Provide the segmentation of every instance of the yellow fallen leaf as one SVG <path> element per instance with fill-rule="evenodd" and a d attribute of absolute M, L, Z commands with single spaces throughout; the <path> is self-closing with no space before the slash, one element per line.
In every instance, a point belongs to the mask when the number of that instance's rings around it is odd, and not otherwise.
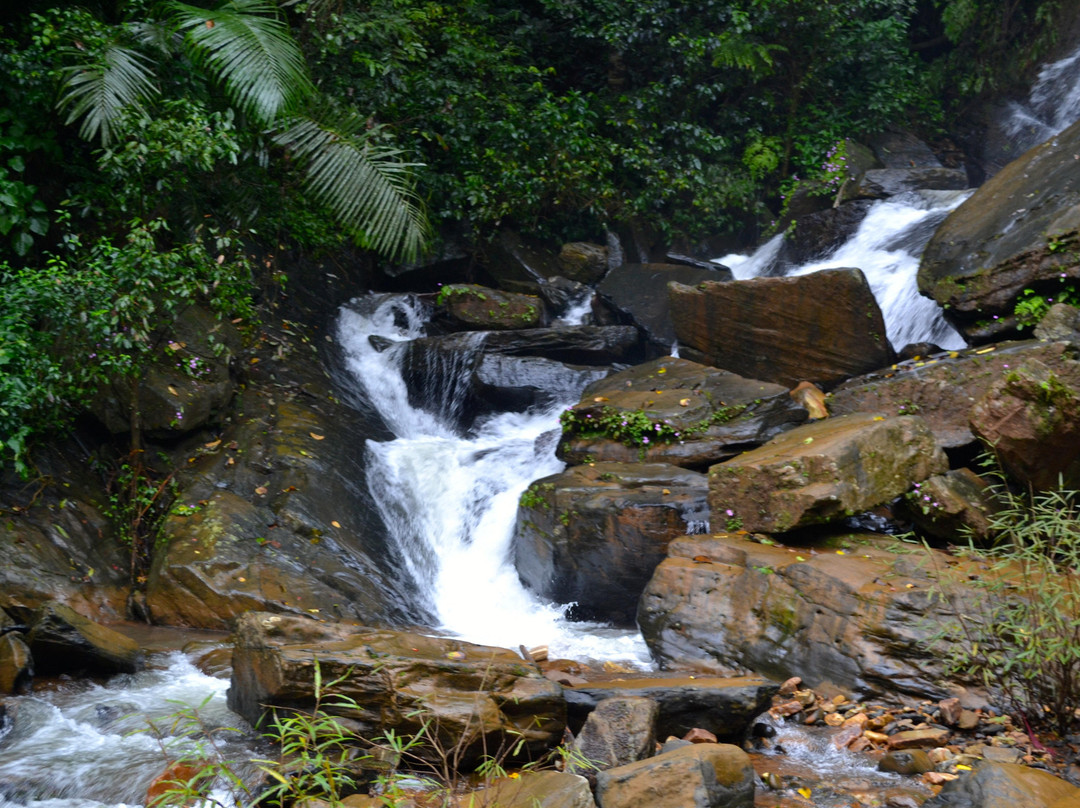
<path fill-rule="evenodd" d="M 259 362 L 261 360 L 257 357 L 252 357 L 250 361 L 251 364 L 255 364 Z"/>
<path fill-rule="evenodd" d="M 606 397 L 602 396 L 597 396 L 593 398 L 594 402 L 600 403 L 609 401 L 610 400 Z"/>
<path fill-rule="evenodd" d="M 317 434 L 313 432 L 310 432 L 309 435 L 315 440 L 324 440 L 325 436 Z"/>
<path fill-rule="evenodd" d="M 170 385 L 167 388 L 170 393 L 171 394 L 175 396 L 179 396 L 179 392 L 178 391 L 174 386 Z"/>
<path fill-rule="evenodd" d="M 310 613 L 317 614 L 320 610 L 316 608 L 310 608 L 306 610 Z"/>
<path fill-rule="evenodd" d="M 219 439 L 214 441 L 204 444 L 204 447 L 208 449 L 215 449 L 223 442 Z"/>
<path fill-rule="evenodd" d="M 845 555 L 846 553 L 846 551 L 842 549 L 836 551 L 836 554 L 841 555 Z"/>
<path fill-rule="evenodd" d="M 185 347 L 184 343 L 173 341 L 168 342 L 168 349 L 174 351 L 178 351 Z"/>
<path fill-rule="evenodd" d="M 266 495 L 268 489 L 264 486 L 260 486 L 255 489 L 255 493 L 260 496 Z"/>
<path fill-rule="evenodd" d="M 872 419 L 875 421 L 881 421 L 885 420 L 883 416 L 876 416 Z"/>
<path fill-rule="evenodd" d="M 235 461 L 233 457 L 229 457 L 226 461 L 225 465 L 229 466 L 234 465 Z"/>
<path fill-rule="evenodd" d="M 664 374 L 667 372 L 666 368 L 660 368 L 658 371 L 659 374 Z"/>
<path fill-rule="evenodd" d="M 668 495 L 671 493 L 670 490 L 665 488 L 665 489 L 662 490 L 662 494 L 664 495 Z"/>
<path fill-rule="evenodd" d="M 798 789 L 797 793 L 806 799 L 809 799 L 811 796 L 811 789 L 804 787 Z"/>
<path fill-rule="evenodd" d="M 958 351 L 950 351 L 948 355 L 952 358 L 956 358 L 960 355 Z"/>
<path fill-rule="evenodd" d="M 803 562 L 806 560 L 805 557 L 801 556 L 802 555 L 797 555 L 796 557 L 796 561 Z"/>
<path fill-rule="evenodd" d="M 339 522 L 335 520 L 331 522 L 331 525 L 336 528 L 340 528 L 341 526 Z"/>
<path fill-rule="evenodd" d="M 238 577 L 238 579 L 237 580 L 242 583 L 247 581 L 245 577 Z"/>
<path fill-rule="evenodd" d="M 967 771 L 971 771 L 972 767 L 962 764 L 957 764 L 956 767 L 957 770 Z"/>
<path fill-rule="evenodd" d="M 680 399 L 679 404 L 684 407 L 685 407 L 689 406 L 690 402 L 690 398 L 682 398 L 684 399 Z"/>
<path fill-rule="evenodd" d="M 984 348 L 976 350 L 974 353 L 979 355 L 988 353 L 995 350 L 995 346 L 989 346 Z"/>
<path fill-rule="evenodd" d="M 809 437 L 804 440 L 804 444 L 809 444 L 813 442 L 813 437 Z"/>

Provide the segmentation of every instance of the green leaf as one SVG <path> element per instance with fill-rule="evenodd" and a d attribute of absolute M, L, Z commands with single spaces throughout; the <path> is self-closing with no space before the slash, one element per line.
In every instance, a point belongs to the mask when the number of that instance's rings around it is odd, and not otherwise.
<path fill-rule="evenodd" d="M 279 118 L 297 110 L 305 99 L 314 93 L 302 52 L 279 15 L 275 4 L 266 0 L 230 0 L 212 11 L 178 2 L 170 2 L 167 6 L 177 29 L 185 33 L 185 43 L 192 61 L 220 82 L 232 102 L 262 125 L 269 126 Z"/>
<path fill-rule="evenodd" d="M 25 162 L 21 155 L 14 155 L 8 159 L 8 165 L 13 171 L 22 173 L 25 169 Z"/>
<path fill-rule="evenodd" d="M 428 225 L 420 203 L 412 188 L 412 170 L 417 164 L 400 161 L 400 151 L 373 143 L 375 131 L 363 131 L 364 119 L 351 113 L 324 124 L 311 118 L 294 119 L 288 129 L 275 136 L 275 141 L 290 150 L 304 169 L 307 186 L 313 197 L 331 209 L 340 222 L 356 234 L 366 246 L 391 258 L 413 259 L 419 255 L 428 237 Z"/>
<path fill-rule="evenodd" d="M 68 110 L 68 116 L 65 122 L 69 124 L 81 118 L 80 135 L 88 141 L 100 137 L 102 145 L 107 146 L 115 133 L 115 128 L 122 113 L 131 109 L 144 116 L 143 102 L 157 95 L 153 72 L 145 58 L 135 51 L 116 44 L 107 48 L 100 60 L 75 66 L 67 70 L 67 77 L 63 84 L 57 108 L 61 111 Z"/>
<path fill-rule="evenodd" d="M 13 244 L 14 250 L 20 257 L 25 256 L 33 246 L 33 237 L 27 232 L 21 231 L 14 237 Z"/>

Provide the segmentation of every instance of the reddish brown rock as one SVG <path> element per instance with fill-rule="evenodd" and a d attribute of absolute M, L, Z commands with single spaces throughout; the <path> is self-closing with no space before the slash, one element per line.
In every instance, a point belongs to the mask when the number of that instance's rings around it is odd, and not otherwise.
<path fill-rule="evenodd" d="M 1007 472 L 1020 483 L 1041 490 L 1053 488 L 1060 483 L 1066 488 L 1076 488 L 1080 483 L 1080 362 L 1071 362 L 1064 368 L 1053 369 L 1036 360 L 1028 360 L 1008 373 L 990 388 L 971 410 L 971 428 L 995 454 Z"/>
<path fill-rule="evenodd" d="M 754 799 L 754 772 L 748 755 L 737 747 L 729 744 L 691 744 L 646 760 L 598 773 L 596 794 L 598 804 L 606 808 L 639 808 L 643 806 L 664 804 L 677 805 L 681 808 L 752 808 Z"/>
<path fill-rule="evenodd" d="M 802 380 L 829 385 L 888 365 L 893 359 L 880 310 L 860 269 L 836 269 L 817 272 L 809 275 L 726 282 L 705 282 L 692 287 L 674 283 L 669 286 L 672 316 L 679 341 L 701 352 L 716 366 L 747 376 L 794 387 Z"/>
<path fill-rule="evenodd" d="M 869 414 L 855 414 L 807 424 L 788 431 L 763 446 L 709 469 L 709 503 L 714 523 L 726 517 L 750 532 L 782 533 L 797 527 L 837 520 L 888 501 L 909 489 L 909 485 L 947 469 L 947 461 L 924 422 L 916 416 L 886 417 Z"/>
<path fill-rule="evenodd" d="M 902 731 L 889 736 L 887 745 L 890 750 L 903 750 L 917 748 L 923 749 L 944 746 L 951 736 L 950 730 L 933 728 Z"/>
<path fill-rule="evenodd" d="M 694 743 L 716 743 L 718 739 L 715 734 L 701 728 L 692 728 L 682 739 Z"/>

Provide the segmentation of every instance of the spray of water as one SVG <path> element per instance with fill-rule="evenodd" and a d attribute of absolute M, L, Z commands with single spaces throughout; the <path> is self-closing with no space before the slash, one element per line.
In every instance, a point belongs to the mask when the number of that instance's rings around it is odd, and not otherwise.
<path fill-rule="evenodd" d="M 1025 102 L 1014 102 L 1009 105 L 1009 117 L 1004 123 L 1004 128 L 1017 147 L 1017 154 L 1049 139 L 1080 119 L 1080 46 L 1072 54 L 1060 60 L 1043 66 Z"/>
<path fill-rule="evenodd" d="M 462 434 L 440 403 L 446 396 L 433 381 L 423 406 L 413 407 L 400 372 L 401 346 L 384 347 L 387 340 L 398 344 L 421 336 L 424 313 L 416 300 L 404 297 L 358 299 L 340 313 L 337 336 L 345 351 L 347 366 L 397 437 L 392 441 L 366 443 L 369 487 L 403 562 L 441 630 L 472 641 L 506 647 L 548 645 L 553 654 L 583 659 L 623 660 L 639 666 L 648 665 L 649 654 L 638 634 L 565 620 L 566 605 L 542 603 L 522 587 L 513 564 L 511 546 L 520 495 L 533 480 L 559 472 L 564 466 L 555 456 L 559 412 L 576 399 L 585 384 L 598 376 L 568 369 L 552 386 L 569 392 L 570 399 L 536 411 L 497 414 L 473 425 L 468 434 Z M 464 384 L 460 374 L 441 372 L 433 376 L 452 388 Z M 460 370 L 471 365 L 462 360 Z"/>

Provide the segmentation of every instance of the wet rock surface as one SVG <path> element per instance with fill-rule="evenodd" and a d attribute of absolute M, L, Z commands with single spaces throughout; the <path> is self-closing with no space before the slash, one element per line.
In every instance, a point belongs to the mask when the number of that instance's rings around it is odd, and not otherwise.
<path fill-rule="evenodd" d="M 751 808 L 754 803 L 754 773 L 749 757 L 737 746 L 725 744 L 695 744 L 666 752 L 652 758 L 601 772 L 597 776 L 597 802 L 600 808 L 633 808 L 662 801 L 688 808 Z"/>
<path fill-rule="evenodd" d="M 666 464 L 591 463 L 533 482 L 522 496 L 513 541 L 515 562 L 522 581 L 541 597 L 563 603 L 575 602 L 575 613 L 584 619 L 599 619 L 632 626 L 639 595 L 656 565 L 663 559 L 668 543 L 679 536 L 706 528 L 706 475 Z"/>
<path fill-rule="evenodd" d="M 672 316 L 679 341 L 701 352 L 715 366 L 749 377 L 793 387 L 804 380 L 831 386 L 850 377 L 886 366 L 893 360 L 893 351 L 887 340 L 882 314 L 861 270 L 856 269 L 824 270 L 803 276 L 753 279 L 729 283 L 705 282 L 693 287 L 674 283 L 669 288 Z M 835 317 L 838 308 L 850 313 L 846 318 Z"/>

